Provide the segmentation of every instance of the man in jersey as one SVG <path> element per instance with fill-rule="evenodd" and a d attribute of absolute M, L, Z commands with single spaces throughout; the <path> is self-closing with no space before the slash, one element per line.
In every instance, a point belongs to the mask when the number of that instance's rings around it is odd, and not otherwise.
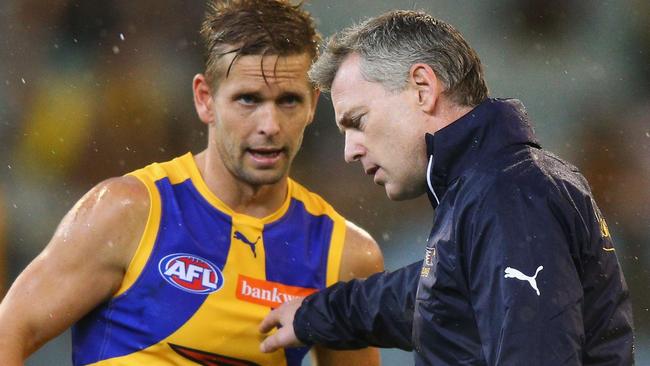
<path fill-rule="evenodd" d="M 207 55 L 206 71 L 193 79 L 194 102 L 200 120 L 209 127 L 207 148 L 197 155 L 187 154 L 167 162 L 154 164 L 121 177 L 105 180 L 85 195 L 64 218 L 47 247 L 18 277 L 0 307 L 0 365 L 19 365 L 39 347 L 72 325 L 74 365 L 299 365 L 307 349 L 287 349 L 264 355 L 257 349 L 261 339 L 256 326 L 270 310 L 295 297 L 307 295 L 343 279 L 365 277 L 384 268 L 382 256 L 374 239 L 339 215 L 326 201 L 287 177 L 291 163 L 300 146 L 305 128 L 312 120 L 318 96 L 306 74 L 317 54 L 318 37 L 309 14 L 285 1 L 237 0 L 211 3 L 202 29 Z M 378 365 L 377 349 L 338 352 L 316 347 L 314 355 L 318 365 Z"/>

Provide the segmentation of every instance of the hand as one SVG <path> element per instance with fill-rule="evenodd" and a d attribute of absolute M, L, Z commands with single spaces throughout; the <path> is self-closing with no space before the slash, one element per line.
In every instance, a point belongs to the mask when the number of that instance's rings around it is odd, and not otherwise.
<path fill-rule="evenodd" d="M 294 331 L 293 324 L 294 317 L 297 310 L 301 304 L 304 298 L 298 298 L 285 303 L 278 308 L 270 312 L 260 324 L 259 329 L 261 333 L 267 333 L 275 327 L 279 330 L 265 339 L 260 346 L 260 351 L 264 353 L 271 353 L 281 348 L 290 347 L 297 347 L 303 345 L 297 338 Z"/>

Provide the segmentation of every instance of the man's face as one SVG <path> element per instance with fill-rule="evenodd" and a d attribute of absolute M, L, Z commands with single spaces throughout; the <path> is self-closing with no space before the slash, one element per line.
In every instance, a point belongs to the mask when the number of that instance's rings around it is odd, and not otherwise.
<path fill-rule="evenodd" d="M 360 161 L 365 172 L 373 177 L 375 183 L 384 186 L 388 197 L 392 200 L 412 199 L 424 193 L 426 186 L 426 149 L 424 138 L 426 127 L 417 104 L 417 98 L 413 98 L 414 92 L 408 88 L 401 92 L 391 93 L 380 84 L 364 80 L 360 71 L 360 56 L 351 54 L 341 65 L 332 84 L 331 93 L 337 124 L 345 135 L 345 158 L 347 162 Z"/>
<path fill-rule="evenodd" d="M 227 77 L 223 77 L 213 95 L 215 120 L 210 126 L 210 143 L 215 146 L 226 169 L 237 179 L 252 185 L 262 185 L 276 183 L 287 175 L 291 164 L 301 144 L 305 127 L 312 121 L 318 95 L 308 81 L 307 72 L 312 59 L 306 54 L 285 57 L 248 55 L 239 57 L 234 63 Z"/>

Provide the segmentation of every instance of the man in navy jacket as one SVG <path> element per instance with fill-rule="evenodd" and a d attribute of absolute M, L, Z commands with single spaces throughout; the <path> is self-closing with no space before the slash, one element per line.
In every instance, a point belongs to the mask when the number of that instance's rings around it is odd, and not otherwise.
<path fill-rule="evenodd" d="M 423 261 L 390 273 L 377 274 L 366 279 L 339 284 L 273 311 L 259 327 L 264 332 L 283 326 L 260 345 L 263 351 L 300 344 L 321 344 L 333 348 L 350 349 L 368 346 L 393 347 L 414 351 L 416 365 L 633 365 L 633 327 L 629 294 L 606 223 L 594 201 L 586 180 L 574 167 L 542 149 L 535 138 L 523 106 L 518 100 L 489 99 L 478 56 L 453 27 L 422 12 L 394 11 L 345 30 L 331 38 L 323 55 L 309 74 L 321 90 L 330 90 L 339 128 L 345 133 L 345 160 L 358 161 L 377 184 L 383 185 L 390 200 L 412 199 L 426 192 L 436 213 Z"/>

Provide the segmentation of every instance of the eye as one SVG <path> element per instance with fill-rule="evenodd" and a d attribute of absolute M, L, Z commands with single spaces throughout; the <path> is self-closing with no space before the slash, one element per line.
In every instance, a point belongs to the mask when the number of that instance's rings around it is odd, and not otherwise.
<path fill-rule="evenodd" d="M 363 130 L 364 127 L 366 123 L 367 118 L 367 114 L 361 114 L 363 115 L 356 116 L 352 119 L 351 123 L 351 127 L 357 130 Z"/>
<path fill-rule="evenodd" d="M 248 105 L 253 105 L 258 103 L 260 99 L 256 96 L 252 94 L 242 94 L 235 97 L 235 101 L 243 105 L 250 106 Z"/>
<path fill-rule="evenodd" d="M 302 103 L 303 99 L 302 97 L 297 95 L 292 94 L 288 94 L 280 97 L 277 102 L 280 106 L 287 107 L 293 107 L 301 103 Z"/>

